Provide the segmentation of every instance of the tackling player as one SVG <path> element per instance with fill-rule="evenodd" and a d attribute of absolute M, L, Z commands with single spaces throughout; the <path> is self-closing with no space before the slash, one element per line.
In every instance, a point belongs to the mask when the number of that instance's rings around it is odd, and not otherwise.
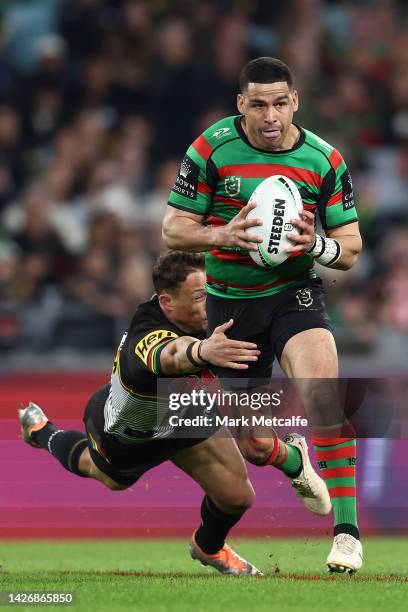
<path fill-rule="evenodd" d="M 139 306 L 117 352 L 109 384 L 98 390 L 89 401 L 84 416 L 86 432 L 60 430 L 50 422 L 40 407 L 32 403 L 19 413 L 24 440 L 32 446 L 48 450 L 66 469 L 79 476 L 95 478 L 112 490 L 122 490 L 131 486 L 147 471 L 168 459 L 194 479 L 206 492 L 201 508 L 202 523 L 195 532 L 190 543 L 191 556 L 222 572 L 237 575 L 260 575 L 259 570 L 236 554 L 225 542 L 226 535 L 253 503 L 254 494 L 242 456 L 233 438 L 225 431 L 222 436 L 214 436 L 216 428 L 209 428 L 207 439 L 175 436 L 171 428 L 158 424 L 157 378 L 175 377 L 207 370 L 208 365 L 231 368 L 235 371 L 246 371 L 249 363 L 256 361 L 259 353 L 255 343 L 228 339 L 225 334 L 233 325 L 232 319 L 219 326 L 205 339 L 207 324 L 204 255 L 172 251 L 161 255 L 152 271 L 156 295 L 149 301 Z M 304 475 L 315 485 L 319 478 L 312 469 L 301 438 L 292 445 L 279 440 L 281 452 L 286 454 L 286 472 L 306 505 L 312 509 L 317 500 L 308 487 Z"/>
<path fill-rule="evenodd" d="M 313 133 L 292 122 L 299 103 L 290 68 L 280 60 L 265 57 L 253 60 L 242 69 L 237 103 L 239 115 L 226 118 L 211 126 L 193 142 L 183 160 L 169 200 L 163 224 L 163 234 L 169 248 L 206 253 L 208 332 L 230 317 L 236 322 L 230 336 L 255 342 L 261 351 L 260 358 L 244 374 L 220 367 L 217 371 L 222 379 L 243 377 L 264 380 L 270 378 L 273 356 L 277 357 L 284 372 L 293 379 L 303 379 L 302 398 L 307 409 L 322 414 L 337 403 L 336 385 L 326 384 L 324 394 L 316 379 L 336 379 L 338 375 L 337 351 L 325 309 L 322 284 L 314 269 L 314 261 L 329 267 L 346 270 L 353 266 L 362 247 L 353 195 L 351 178 L 341 153 Z M 325 437 L 313 437 L 318 461 L 329 490 L 334 513 L 334 542 L 326 562 L 331 571 L 357 571 L 362 565 L 362 552 L 356 514 L 355 481 L 356 444 L 351 434 L 346 438 L 326 431 Z M 289 258 L 279 266 L 269 269 L 258 267 L 247 254 L 263 241 L 256 233 L 257 219 L 247 220 L 247 214 L 256 205 L 247 203 L 253 191 L 262 180 L 274 174 L 286 175 L 295 182 L 303 199 L 302 221 L 292 220 L 302 233 L 288 235 L 294 245 L 288 249 Z M 277 442 L 254 439 L 239 444 L 246 458 L 256 463 L 274 464 Z M 317 215 L 326 235 L 315 233 Z"/>

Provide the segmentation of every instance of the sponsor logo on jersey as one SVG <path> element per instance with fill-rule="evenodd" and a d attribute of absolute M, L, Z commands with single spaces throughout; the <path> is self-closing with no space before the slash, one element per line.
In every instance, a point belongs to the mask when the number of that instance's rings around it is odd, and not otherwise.
<path fill-rule="evenodd" d="M 227 127 L 223 127 L 216 130 L 212 135 L 213 136 L 217 139 L 219 139 L 230 134 L 231 133 L 231 129 Z"/>
<path fill-rule="evenodd" d="M 138 343 L 135 348 L 135 352 L 138 357 L 147 365 L 147 361 L 149 352 L 153 347 L 162 342 L 171 338 L 177 338 L 178 336 L 176 333 L 168 330 L 154 330 L 145 335 Z"/>
<path fill-rule="evenodd" d="M 273 207 L 274 213 L 270 235 L 268 247 L 268 253 L 277 255 L 279 252 L 279 246 L 282 235 L 283 227 L 284 226 L 283 221 L 284 214 L 285 212 L 286 200 L 282 199 L 274 199 Z"/>
<path fill-rule="evenodd" d="M 230 176 L 225 178 L 225 190 L 228 195 L 232 197 L 233 197 L 239 194 L 241 185 L 241 177 L 235 176 Z"/>
<path fill-rule="evenodd" d="M 190 161 L 188 157 L 186 157 L 182 160 L 180 168 L 180 176 L 185 179 L 189 176 L 188 175 L 192 172 L 192 166 Z"/>
<path fill-rule="evenodd" d="M 355 206 L 354 200 L 352 180 L 350 173 L 347 169 L 341 176 L 342 194 L 343 211 L 347 211 Z"/>
<path fill-rule="evenodd" d="M 199 167 L 187 154 L 182 160 L 178 175 L 176 178 L 172 191 L 177 194 L 195 200 L 197 197 L 198 180 L 199 172 Z"/>
<path fill-rule="evenodd" d="M 300 306 L 308 308 L 309 307 L 313 304 L 313 299 L 311 289 L 307 288 L 303 288 L 298 290 L 295 294 L 296 297 Z"/>

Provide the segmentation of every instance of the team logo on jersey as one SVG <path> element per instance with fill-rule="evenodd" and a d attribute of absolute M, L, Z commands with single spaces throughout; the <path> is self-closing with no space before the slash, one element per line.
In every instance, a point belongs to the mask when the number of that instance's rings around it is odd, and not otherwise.
<path fill-rule="evenodd" d="M 347 211 L 355 206 L 354 202 L 353 187 L 350 173 L 347 169 L 340 177 L 341 180 L 343 201 L 343 211 Z"/>
<path fill-rule="evenodd" d="M 148 356 L 151 349 L 158 344 L 162 342 L 171 338 L 176 338 L 179 336 L 177 334 L 171 331 L 167 330 L 156 330 L 150 332 L 143 337 L 135 347 L 135 352 L 138 357 L 147 365 Z"/>
<path fill-rule="evenodd" d="M 197 197 L 199 167 L 187 154 L 182 160 L 178 175 L 176 178 L 172 191 L 177 194 L 195 200 Z"/>
<path fill-rule="evenodd" d="M 311 289 L 307 288 L 302 288 L 297 291 L 295 295 L 297 299 L 300 306 L 308 308 L 309 307 L 313 304 L 313 299 Z"/>
<path fill-rule="evenodd" d="M 216 131 L 211 135 L 217 139 L 219 139 L 230 134 L 231 133 L 231 129 L 227 127 L 223 127 L 216 130 Z"/>
<path fill-rule="evenodd" d="M 225 190 L 228 195 L 232 197 L 233 197 L 239 194 L 241 186 L 241 177 L 235 176 L 230 176 L 225 178 Z"/>

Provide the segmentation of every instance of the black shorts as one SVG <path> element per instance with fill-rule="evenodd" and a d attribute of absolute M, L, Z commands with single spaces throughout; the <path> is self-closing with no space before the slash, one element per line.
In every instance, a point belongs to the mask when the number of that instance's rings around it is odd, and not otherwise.
<path fill-rule="evenodd" d="M 209 294 L 207 295 L 208 336 L 218 326 L 232 318 L 234 319 L 234 325 L 228 332 L 228 337 L 257 343 L 259 349 L 261 353 L 255 365 L 251 365 L 247 370 L 234 370 L 226 368 L 218 368 L 217 373 L 220 378 L 247 378 L 269 382 L 272 372 L 272 364 L 275 355 L 280 362 L 285 343 L 297 333 L 314 328 L 324 328 L 332 331 L 325 309 L 324 296 L 321 279 L 316 278 L 303 285 L 287 289 L 277 294 L 258 298 L 241 299 L 223 298 Z"/>
<path fill-rule="evenodd" d="M 105 385 L 92 396 L 86 407 L 83 419 L 88 437 L 88 446 L 92 460 L 99 469 L 117 483 L 127 486 L 131 486 L 147 471 L 171 458 L 177 451 L 194 446 L 204 441 L 204 438 L 167 438 L 149 441 L 138 444 L 122 442 L 115 436 L 104 432 L 104 406 L 109 393 L 110 385 Z"/>

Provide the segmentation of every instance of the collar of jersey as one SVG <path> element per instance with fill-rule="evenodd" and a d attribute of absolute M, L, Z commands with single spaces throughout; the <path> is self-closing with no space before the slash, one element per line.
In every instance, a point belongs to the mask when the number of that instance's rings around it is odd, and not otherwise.
<path fill-rule="evenodd" d="M 291 149 L 276 151 L 269 151 L 262 149 L 256 147 L 250 143 L 242 127 L 241 122 L 242 115 L 236 116 L 234 121 L 236 129 L 239 135 L 244 142 L 251 148 L 264 154 L 271 155 L 279 155 L 291 153 L 299 148 L 304 144 L 306 136 L 304 130 L 298 125 L 294 123 L 294 124 L 298 129 L 300 133 L 300 137 L 296 143 Z"/>

